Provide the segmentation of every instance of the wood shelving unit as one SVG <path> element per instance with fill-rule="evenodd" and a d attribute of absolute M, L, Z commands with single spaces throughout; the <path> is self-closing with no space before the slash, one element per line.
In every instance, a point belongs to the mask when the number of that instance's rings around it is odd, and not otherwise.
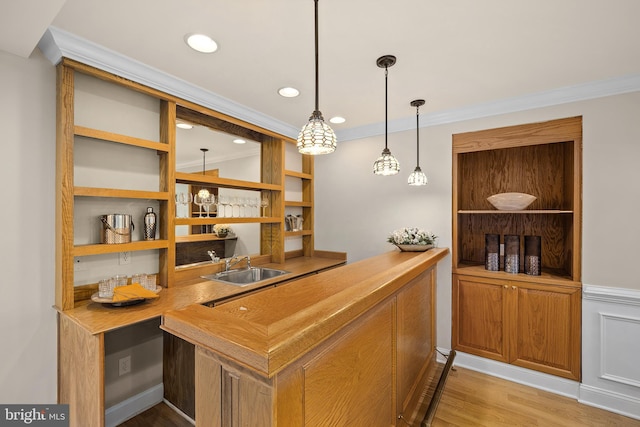
<path fill-rule="evenodd" d="M 580 380 L 581 259 L 582 125 L 580 117 L 453 135 L 453 202 L 452 211 L 453 233 L 452 258 L 452 346 L 456 350 L 575 380 Z M 484 268 L 485 234 L 520 235 L 520 273 L 492 272 Z M 520 192 L 534 195 L 537 199 L 525 211 L 498 211 L 486 200 L 491 195 L 505 192 Z M 542 236 L 541 261 L 542 273 L 539 277 L 524 274 L 524 235 Z"/>

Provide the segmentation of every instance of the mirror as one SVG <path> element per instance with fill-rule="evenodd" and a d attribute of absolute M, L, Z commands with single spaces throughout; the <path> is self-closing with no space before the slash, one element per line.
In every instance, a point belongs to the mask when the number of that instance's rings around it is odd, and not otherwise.
<path fill-rule="evenodd" d="M 224 122 L 219 119 L 179 107 L 177 124 L 191 126 L 191 128 L 176 127 L 176 160 L 175 171 L 180 172 L 208 175 L 253 182 L 261 182 L 261 134 Z M 176 266 L 209 260 L 208 250 L 215 250 L 217 255 L 222 258 L 237 254 L 260 254 L 261 227 L 259 223 L 230 223 L 232 231 L 222 240 L 216 238 L 211 225 L 202 226 L 176 225 Z M 176 194 L 191 194 L 192 198 L 176 204 L 176 216 L 181 218 L 202 216 L 231 217 L 260 217 L 260 191 L 254 191 L 207 186 L 203 187 L 194 185 L 178 183 L 176 187 Z M 216 197 L 216 203 L 208 206 L 194 203 L 193 197 L 203 188 Z M 208 233 L 212 239 L 204 238 L 194 242 L 180 242 L 180 236 Z"/>

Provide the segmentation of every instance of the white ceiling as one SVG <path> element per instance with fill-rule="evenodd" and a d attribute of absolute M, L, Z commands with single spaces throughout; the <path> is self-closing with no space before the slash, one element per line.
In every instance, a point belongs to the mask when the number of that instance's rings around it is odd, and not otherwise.
<path fill-rule="evenodd" d="M 347 123 L 331 126 L 338 132 L 384 122 L 384 71 L 376 66 L 376 58 L 387 53 L 397 56 L 397 64 L 389 69 L 389 120 L 415 118 L 415 109 L 409 105 L 411 99 L 424 98 L 427 102 L 420 110 L 422 115 L 438 114 L 605 80 L 640 75 L 640 1 L 636 0 L 399 0 L 320 0 L 320 109 L 326 119 L 338 115 L 346 117 Z M 0 19 L 0 49 L 28 58 L 49 24 L 143 63 L 297 128 L 306 122 L 314 107 L 313 0 L 9 0 Z M 218 42 L 219 50 L 212 54 L 198 54 L 187 47 L 182 38 L 190 32 L 206 32 Z M 276 94 L 278 87 L 295 86 L 302 92 L 298 98 L 286 99 Z"/>

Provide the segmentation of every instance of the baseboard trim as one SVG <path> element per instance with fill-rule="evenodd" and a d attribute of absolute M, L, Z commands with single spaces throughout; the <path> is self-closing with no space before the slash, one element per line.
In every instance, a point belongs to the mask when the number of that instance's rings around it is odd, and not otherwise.
<path fill-rule="evenodd" d="M 161 383 L 106 409 L 105 414 L 105 427 L 115 427 L 127 420 L 139 414 L 163 401 L 164 389 L 163 384 Z"/>
<path fill-rule="evenodd" d="M 535 371 L 472 355 L 457 351 L 455 365 L 525 385 L 578 400 L 580 389 L 580 383 L 574 381 Z"/>
<path fill-rule="evenodd" d="M 580 395 L 578 401 L 586 405 L 592 406 L 632 418 L 640 420 L 640 399 L 587 385 L 580 384 Z"/>
<path fill-rule="evenodd" d="M 195 426 L 195 420 L 193 419 L 172 403 L 166 399 L 164 399 L 164 403 L 172 409 L 186 420 Z"/>

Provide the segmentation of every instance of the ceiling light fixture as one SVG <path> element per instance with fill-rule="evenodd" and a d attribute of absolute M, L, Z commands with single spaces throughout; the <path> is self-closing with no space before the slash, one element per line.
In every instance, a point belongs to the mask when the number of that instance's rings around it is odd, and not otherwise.
<path fill-rule="evenodd" d="M 179 128 L 182 129 L 192 129 L 193 127 L 193 125 L 186 123 L 179 122 L 175 125 Z"/>
<path fill-rule="evenodd" d="M 203 188 L 198 191 L 197 195 L 201 198 L 205 198 L 210 196 L 210 192 L 205 188 Z M 203 170 L 202 174 L 206 176 L 205 170 L 205 166 L 206 162 L 205 160 L 206 156 L 206 152 L 209 150 L 206 148 L 202 148 L 200 149 L 203 153 Z"/>
<path fill-rule="evenodd" d="M 278 90 L 279 95 L 280 95 L 287 98 L 291 98 L 296 97 L 298 96 L 300 92 L 296 88 L 290 87 L 283 87 Z"/>
<path fill-rule="evenodd" d="M 332 123 L 337 124 L 341 124 L 345 122 L 346 120 L 344 117 L 336 116 L 328 120 Z"/>
<path fill-rule="evenodd" d="M 315 8 L 315 109 L 309 119 L 309 121 L 301 130 L 297 139 L 297 145 L 298 151 L 302 154 L 318 155 L 332 153 L 336 148 L 336 136 L 330 126 L 325 123 L 322 114 L 319 110 L 318 91 L 319 93 L 318 72 L 318 0 L 314 0 Z"/>
<path fill-rule="evenodd" d="M 215 52 L 219 48 L 216 42 L 208 36 L 203 34 L 187 34 L 185 37 L 185 41 L 188 45 L 188 46 L 197 51 L 203 53 L 211 53 Z"/>
<path fill-rule="evenodd" d="M 408 179 L 408 184 L 414 186 L 422 186 L 427 184 L 428 182 L 426 175 L 422 171 L 419 165 L 419 107 L 425 104 L 425 100 L 419 99 L 411 102 L 410 105 L 416 108 L 416 145 L 417 159 L 416 163 L 417 165 L 415 169 L 411 174 Z"/>
<path fill-rule="evenodd" d="M 388 86 L 388 68 L 394 65 L 396 61 L 396 57 L 392 55 L 386 55 L 377 59 L 376 63 L 378 67 L 385 68 L 385 146 L 380 157 L 374 162 L 373 169 L 374 174 L 386 176 L 399 174 L 400 169 L 399 164 L 396 158 L 391 153 L 387 146 L 388 132 L 388 100 L 387 102 L 388 92 L 387 88 Z"/>
<path fill-rule="evenodd" d="M 246 142 L 245 140 L 240 138 L 237 138 L 233 140 L 233 143 L 238 144 L 245 144 Z"/>

